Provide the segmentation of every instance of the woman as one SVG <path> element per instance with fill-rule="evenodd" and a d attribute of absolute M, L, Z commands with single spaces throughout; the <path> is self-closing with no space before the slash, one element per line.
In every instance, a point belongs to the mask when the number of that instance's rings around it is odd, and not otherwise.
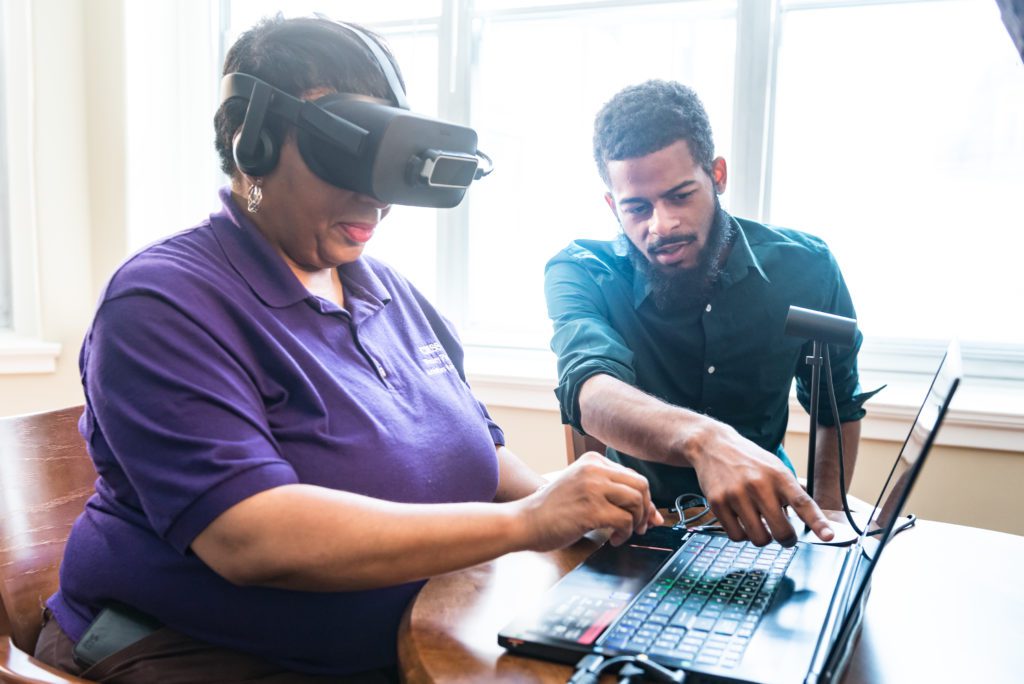
<path fill-rule="evenodd" d="M 613 544 L 660 521 L 643 477 L 591 453 L 548 486 L 503 446 L 505 438 L 461 378 L 461 348 L 444 319 L 405 279 L 361 252 L 391 207 L 363 195 L 328 184 L 305 166 L 292 128 L 270 117 L 265 126 L 280 151 L 276 164 L 259 178 L 240 172 L 231 153 L 246 106 L 227 101 L 216 114 L 217 146 L 232 187 L 222 190 L 223 209 L 192 229 L 166 239 L 131 258 L 111 277 L 83 346 L 80 363 L 87 405 L 79 426 L 100 474 L 95 495 L 72 531 L 36 656 L 68 671 L 104 681 L 348 681 L 379 681 L 394 677 L 399 618 L 426 578 L 524 549 L 545 550 L 568 545 L 593 528 L 611 527 Z M 333 92 L 388 98 L 387 84 L 371 54 L 348 30 L 326 19 L 277 19 L 266 20 L 240 37 L 227 56 L 223 73 L 243 72 L 308 101 Z M 82 639 L 104 609 L 114 610 L 116 632 L 138 610 L 159 626 L 113 654 L 90 655 L 91 639 Z"/>

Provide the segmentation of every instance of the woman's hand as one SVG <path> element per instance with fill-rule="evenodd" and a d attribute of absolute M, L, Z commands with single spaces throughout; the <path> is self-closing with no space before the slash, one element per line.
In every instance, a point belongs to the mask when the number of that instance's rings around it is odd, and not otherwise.
<path fill-rule="evenodd" d="M 611 531 L 610 540 L 613 545 L 623 544 L 634 532 L 643 534 L 650 525 L 663 524 L 663 518 L 652 503 L 647 480 L 641 475 L 594 452 L 586 452 L 572 465 L 561 472 L 557 479 L 528 497 L 508 505 L 517 506 L 516 520 L 522 524 L 526 548 L 545 552 L 570 545 L 592 530 L 606 527 Z"/>

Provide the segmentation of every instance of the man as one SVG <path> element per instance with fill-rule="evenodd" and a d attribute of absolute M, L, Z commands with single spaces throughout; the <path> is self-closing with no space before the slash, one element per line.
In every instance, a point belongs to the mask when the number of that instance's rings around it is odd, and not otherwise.
<path fill-rule="evenodd" d="M 834 535 L 820 509 L 800 487 L 781 443 L 787 425 L 789 392 L 795 376 L 800 403 L 809 407 L 810 368 L 804 362 L 810 345 L 782 334 L 790 304 L 853 318 L 854 308 L 837 264 L 823 242 L 813 236 L 732 217 L 720 208 L 718 197 L 727 187 L 726 160 L 714 156 L 709 118 L 694 91 L 675 82 L 651 81 L 619 92 L 600 110 L 595 122 L 594 151 L 598 169 L 608 189 L 605 198 L 624 233 L 615 241 L 578 240 L 551 259 L 546 268 L 546 295 L 554 329 L 552 347 L 559 359 L 559 397 L 564 422 L 608 444 L 608 456 L 647 475 L 656 504 L 667 507 L 679 494 L 702 491 L 730 538 L 764 545 L 773 539 L 792 545 L 796 536 L 783 508 L 788 505 L 824 540 Z M 852 479 L 866 394 L 860 392 L 856 362 L 860 334 L 853 349 L 831 349 L 831 366 L 844 442 L 845 481 Z M 825 392 L 817 420 L 821 426 L 815 463 L 814 494 L 823 509 L 841 509 L 834 423 Z"/>

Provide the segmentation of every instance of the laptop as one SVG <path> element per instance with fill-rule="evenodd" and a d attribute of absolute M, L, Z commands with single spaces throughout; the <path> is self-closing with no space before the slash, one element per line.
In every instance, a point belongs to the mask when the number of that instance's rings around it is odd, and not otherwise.
<path fill-rule="evenodd" d="M 587 654 L 611 656 L 641 653 L 664 666 L 687 671 L 687 682 L 716 681 L 779 684 L 835 682 L 841 678 L 858 635 L 875 567 L 891 537 L 940 427 L 963 374 L 957 341 L 949 345 L 861 535 L 850 535 L 847 546 L 825 545 L 807 531 L 791 549 L 775 543 L 759 548 L 747 542 L 735 543 L 719 532 L 662 527 L 635 536 L 619 547 L 604 545 L 543 595 L 538 603 L 499 632 L 498 644 L 514 653 L 574 664 Z"/>

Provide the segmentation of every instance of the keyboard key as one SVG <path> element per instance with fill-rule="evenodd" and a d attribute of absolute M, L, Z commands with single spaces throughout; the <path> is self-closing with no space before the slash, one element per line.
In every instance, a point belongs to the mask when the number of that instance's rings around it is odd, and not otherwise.
<path fill-rule="evenodd" d="M 673 616 L 669 624 L 673 626 L 686 628 L 697 613 L 684 607 L 678 610 Z"/>
<path fill-rule="evenodd" d="M 604 648 L 625 649 L 628 642 L 627 638 L 612 637 L 604 640 L 601 644 Z"/>
<path fill-rule="evenodd" d="M 700 617 L 694 620 L 690 628 L 693 630 L 707 632 L 712 630 L 715 624 L 715 619 L 707 617 Z"/>
<path fill-rule="evenodd" d="M 674 614 L 680 604 L 675 602 L 665 601 L 658 606 L 654 611 L 654 615 L 663 615 L 670 616 Z"/>
<path fill-rule="evenodd" d="M 715 625 L 715 632 L 724 635 L 733 635 L 739 627 L 739 621 L 722 619 Z"/>
<path fill-rule="evenodd" d="M 652 655 L 681 660 L 686 660 L 691 657 L 674 649 L 668 648 L 654 647 L 647 652 Z"/>

